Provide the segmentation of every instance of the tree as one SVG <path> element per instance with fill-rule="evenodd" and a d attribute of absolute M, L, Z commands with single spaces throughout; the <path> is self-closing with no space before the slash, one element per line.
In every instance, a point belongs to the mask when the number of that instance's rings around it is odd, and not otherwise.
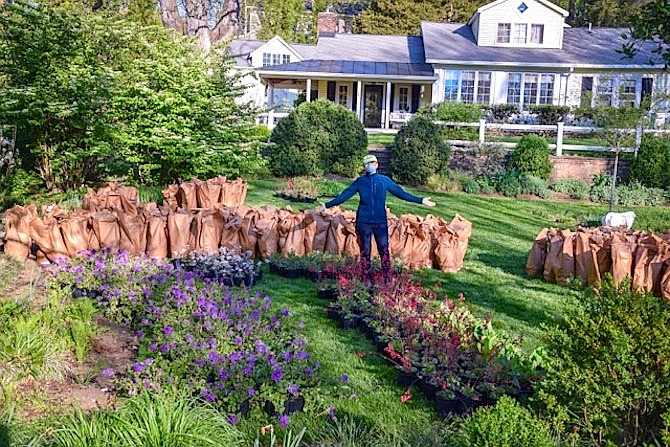
<path fill-rule="evenodd" d="M 616 180 L 618 173 L 618 166 L 619 156 L 622 150 L 627 147 L 633 147 L 636 143 L 636 131 L 640 125 L 646 113 L 646 109 L 627 106 L 621 107 L 606 107 L 602 106 L 593 109 L 594 125 L 601 129 L 596 133 L 615 154 L 615 161 L 611 185 L 610 205 L 609 210 L 613 211 L 616 194 Z"/>
<path fill-rule="evenodd" d="M 355 21 L 355 31 L 359 33 L 372 34 L 417 35 L 419 31 L 420 21 L 457 22 L 465 22 L 473 15 L 477 8 L 490 2 L 486 0 L 478 0 L 471 2 L 464 0 L 373 0 L 368 8 L 363 11 Z"/>
<path fill-rule="evenodd" d="M 666 0 L 651 0 L 641 7 L 637 13 L 633 14 L 631 22 L 631 34 L 625 36 L 628 40 L 623 47 L 623 53 L 629 57 L 633 57 L 637 52 L 642 42 L 646 40 L 653 41 L 656 45 L 654 52 L 659 55 L 666 68 L 670 65 L 670 28 L 668 25 L 670 22 L 670 3 Z"/>
<path fill-rule="evenodd" d="M 296 42 L 305 40 L 307 36 L 296 32 L 298 24 L 305 11 L 304 0 L 266 0 L 263 5 L 262 25 L 258 38 L 267 40 L 277 35 L 288 41 Z"/>

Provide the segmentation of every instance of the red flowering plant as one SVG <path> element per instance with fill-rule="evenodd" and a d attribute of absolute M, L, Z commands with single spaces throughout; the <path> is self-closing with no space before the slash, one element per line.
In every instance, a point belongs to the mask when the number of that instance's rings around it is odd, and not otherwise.
<path fill-rule="evenodd" d="M 337 271 L 336 278 L 338 290 L 338 298 L 334 306 L 341 311 L 345 318 L 351 318 L 360 317 L 365 318 L 370 315 L 372 305 L 370 301 L 370 290 L 365 281 L 362 267 L 359 261 L 355 261 L 339 264 Z M 378 277 L 374 279 L 380 280 Z M 324 272 L 328 271 L 324 269 Z"/>

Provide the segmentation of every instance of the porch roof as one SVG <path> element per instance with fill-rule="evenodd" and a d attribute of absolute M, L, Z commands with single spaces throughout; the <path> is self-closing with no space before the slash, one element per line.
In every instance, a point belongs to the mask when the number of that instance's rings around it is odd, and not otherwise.
<path fill-rule="evenodd" d="M 379 79 L 390 79 L 428 81 L 432 82 L 437 79 L 431 64 L 419 63 L 381 62 L 341 60 L 322 60 L 312 59 L 303 61 L 279 65 L 268 66 L 257 69 L 257 73 L 262 77 L 283 78 L 287 77 L 300 79 L 307 78 L 322 78 L 327 77 L 350 78 Z"/>

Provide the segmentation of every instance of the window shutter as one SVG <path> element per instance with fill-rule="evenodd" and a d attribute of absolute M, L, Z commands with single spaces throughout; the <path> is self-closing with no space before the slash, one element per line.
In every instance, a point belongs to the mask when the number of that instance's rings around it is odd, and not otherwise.
<path fill-rule="evenodd" d="M 410 113 L 414 113 L 418 110 L 419 106 L 420 92 L 420 85 L 413 85 L 412 88 L 411 108 Z"/>
<path fill-rule="evenodd" d="M 357 93 L 358 83 L 354 80 L 352 87 L 352 100 L 351 102 L 353 111 L 356 112 L 357 104 Z"/>
<path fill-rule="evenodd" d="M 330 101 L 334 102 L 335 100 L 336 89 L 336 85 L 335 81 L 328 81 L 327 84 L 327 99 Z"/>

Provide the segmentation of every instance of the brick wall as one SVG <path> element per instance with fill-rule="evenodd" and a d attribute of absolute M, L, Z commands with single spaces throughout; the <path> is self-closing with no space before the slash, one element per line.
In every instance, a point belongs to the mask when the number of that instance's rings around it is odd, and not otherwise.
<path fill-rule="evenodd" d="M 597 158 L 589 157 L 567 156 L 559 157 L 551 156 L 550 158 L 553 164 L 553 168 L 550 179 L 552 181 L 568 178 L 579 178 L 590 183 L 593 176 L 597 174 L 606 173 L 612 174 L 614 167 L 614 158 Z M 627 180 L 627 175 L 630 168 L 630 159 L 620 159 L 618 169 L 618 179 Z"/>

